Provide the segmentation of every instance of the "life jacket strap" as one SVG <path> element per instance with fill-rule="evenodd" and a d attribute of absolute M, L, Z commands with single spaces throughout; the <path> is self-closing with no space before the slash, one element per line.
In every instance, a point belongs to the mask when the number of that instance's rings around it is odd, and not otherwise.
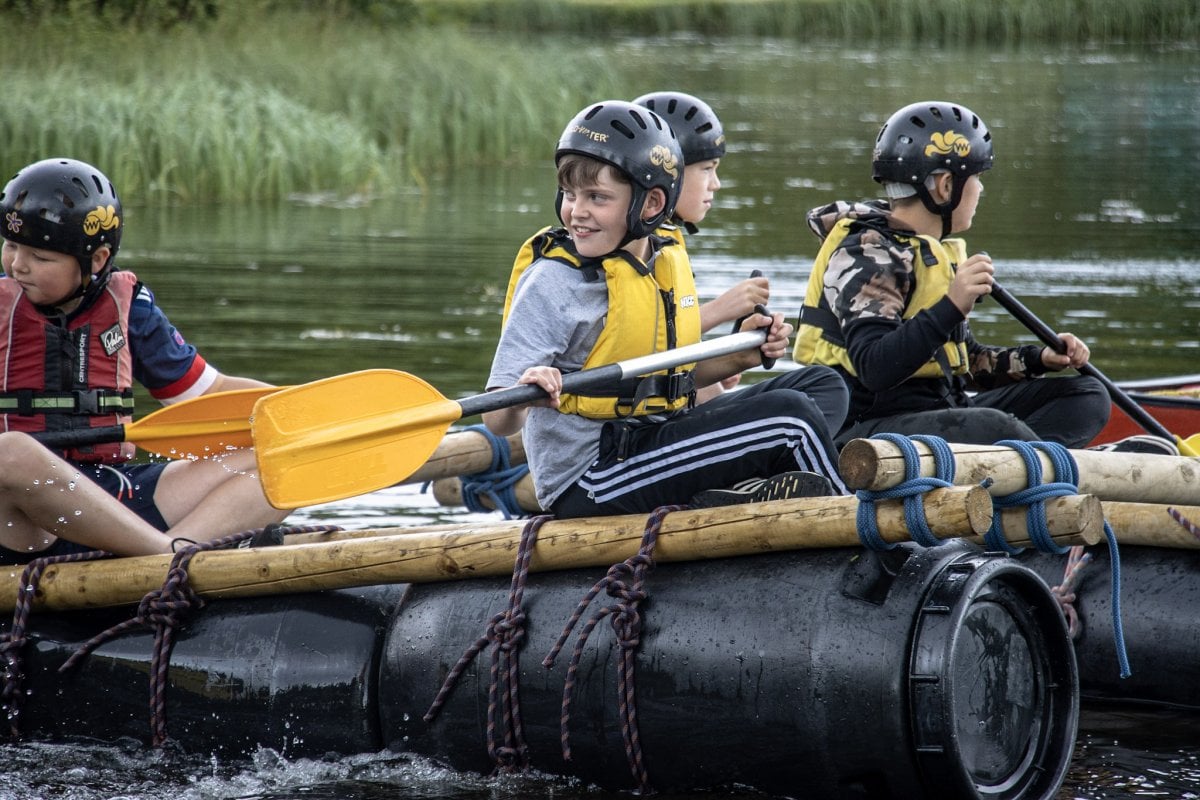
<path fill-rule="evenodd" d="M 0 413 L 14 413 L 20 415 L 49 414 L 93 415 L 114 414 L 132 414 L 134 407 L 134 397 L 132 388 L 121 391 L 106 389 L 95 389 L 66 392 L 37 392 L 28 388 L 16 391 L 0 393 Z"/>

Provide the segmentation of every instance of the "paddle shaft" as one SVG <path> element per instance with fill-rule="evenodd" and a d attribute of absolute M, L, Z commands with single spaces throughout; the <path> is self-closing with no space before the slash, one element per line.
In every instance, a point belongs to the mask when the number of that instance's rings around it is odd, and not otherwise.
<path fill-rule="evenodd" d="M 603 366 L 563 375 L 562 388 L 563 393 L 574 393 L 697 361 L 701 361 L 759 347 L 767 340 L 767 330 L 757 330 L 728 335 L 662 352 L 630 359 Z M 548 393 L 537 384 L 525 384 L 473 396 L 457 401 L 463 417 L 509 408 L 545 398 Z"/>
<path fill-rule="evenodd" d="M 84 428 L 56 431 L 40 431 L 30 434 L 38 441 L 49 448 L 65 449 L 92 445 L 96 444 L 125 441 L 126 432 L 124 424 L 90 428 Z"/>
<path fill-rule="evenodd" d="M 1148 432 L 1174 442 L 1176 437 L 1090 362 L 1078 368 L 1079 373 L 1095 378 L 1104 386 L 1113 402 Z M 1033 333 L 1045 344 L 1059 353 L 1065 352 L 1065 344 L 1056 332 L 1047 325 L 1011 294 L 997 283 L 993 283 L 991 295 L 1001 306 Z"/>

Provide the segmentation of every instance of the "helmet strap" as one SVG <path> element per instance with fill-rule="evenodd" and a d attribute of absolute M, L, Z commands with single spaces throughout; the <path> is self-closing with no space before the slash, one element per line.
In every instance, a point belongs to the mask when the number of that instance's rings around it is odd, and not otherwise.
<path fill-rule="evenodd" d="M 940 204 L 936 202 L 928 188 L 924 183 L 914 185 L 918 195 L 926 209 L 931 213 L 939 216 L 942 222 L 942 232 L 940 238 L 948 237 L 952 231 L 952 223 L 953 213 L 960 203 L 965 186 L 965 181 L 961 181 L 951 175 L 951 195 L 948 201 Z"/>

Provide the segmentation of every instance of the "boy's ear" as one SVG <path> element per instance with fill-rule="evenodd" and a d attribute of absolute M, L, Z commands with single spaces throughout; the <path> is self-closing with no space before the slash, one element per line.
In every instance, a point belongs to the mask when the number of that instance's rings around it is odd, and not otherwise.
<path fill-rule="evenodd" d="M 936 202 L 940 203 L 944 203 L 949 201 L 952 195 L 954 176 L 950 173 L 937 173 L 934 177 L 934 186 L 931 194 Z"/>
<path fill-rule="evenodd" d="M 93 252 L 91 259 L 91 274 L 96 275 L 105 265 L 110 257 L 111 249 L 108 245 L 102 245 Z"/>
<path fill-rule="evenodd" d="M 646 195 L 640 215 L 643 220 L 653 218 L 659 214 L 664 210 L 666 203 L 666 196 L 664 191 L 659 187 L 653 187 Z"/>

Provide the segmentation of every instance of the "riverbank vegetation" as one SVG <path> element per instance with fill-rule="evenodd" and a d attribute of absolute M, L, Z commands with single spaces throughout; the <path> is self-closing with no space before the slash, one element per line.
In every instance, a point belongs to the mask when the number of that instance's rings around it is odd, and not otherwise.
<path fill-rule="evenodd" d="M 1194 42 L 1200 29 L 1196 0 L 1010 0 L 986 4 L 970 0 L 709 0 L 553 0 L 12 0 L 0 0 L 0 23 L 11 39 L 3 60 L 7 94 L 0 110 L 5 172 L 48 155 L 69 155 L 91 161 L 108 171 L 126 195 L 147 203 L 275 199 L 297 194 L 330 193 L 338 198 L 419 189 L 425 174 L 440 169 L 536 158 L 548 152 L 545 117 L 602 97 L 624 96 L 627 87 L 648 78 L 639 66 L 611 58 L 603 43 L 615 35 L 730 35 L 792 37 L 806 42 L 919 48 L 947 40 L 1015 46 L 1026 40 L 1094 41 Z"/>

